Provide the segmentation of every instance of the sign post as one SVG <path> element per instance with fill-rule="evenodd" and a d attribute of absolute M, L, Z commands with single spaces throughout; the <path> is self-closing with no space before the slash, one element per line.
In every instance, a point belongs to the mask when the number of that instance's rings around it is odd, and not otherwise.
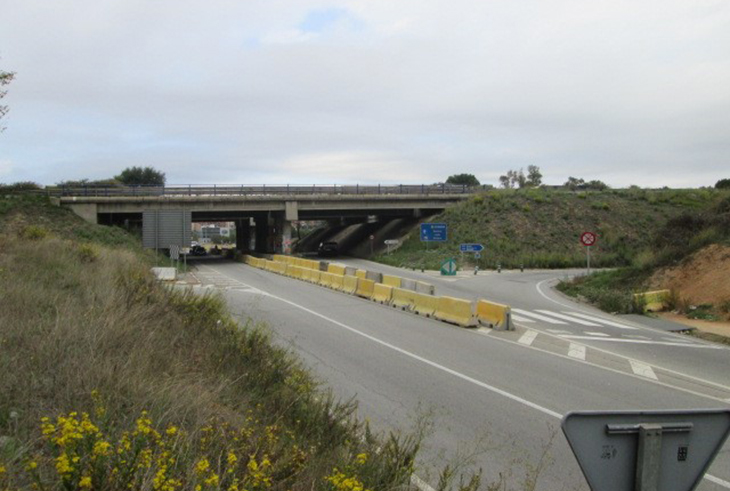
<path fill-rule="evenodd" d="M 697 487 L 730 433 L 730 410 L 726 409 L 711 410 L 616 411 L 600 412 L 590 411 L 570 412 L 562 418 L 562 429 L 592 491 L 691 491 Z"/>
<path fill-rule="evenodd" d="M 587 263 L 587 273 L 590 274 L 590 251 L 591 247 L 595 244 L 597 237 L 593 232 L 585 232 L 581 235 L 580 239 L 582 244 L 586 247 Z"/>
<path fill-rule="evenodd" d="M 371 256 L 375 255 L 374 254 L 374 239 L 375 239 L 374 235 L 370 235 L 369 238 L 370 242 Z"/>
<path fill-rule="evenodd" d="M 399 240 L 395 239 L 389 239 L 384 241 L 384 243 L 386 246 L 386 253 L 389 255 L 391 251 L 391 246 L 395 246 L 399 244 Z"/>

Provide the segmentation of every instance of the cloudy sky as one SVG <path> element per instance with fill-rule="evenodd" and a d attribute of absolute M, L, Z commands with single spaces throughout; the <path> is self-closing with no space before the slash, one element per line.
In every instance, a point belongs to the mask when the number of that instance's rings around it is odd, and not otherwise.
<path fill-rule="evenodd" d="M 443 181 L 449 174 L 471 172 L 484 183 L 496 184 L 501 173 L 530 165 L 540 166 L 546 183 L 560 184 L 569 176 L 598 179 L 617 187 L 630 185 L 684 187 L 706 186 L 730 175 L 730 2 L 726 0 L 468 0 L 53 0 L 0 0 L 0 69 L 18 73 L 2 103 L 11 106 L 0 135 L 0 182 L 30 180 L 49 185 L 67 179 L 103 179 L 132 164 L 163 169 L 170 183 L 427 183 Z"/>

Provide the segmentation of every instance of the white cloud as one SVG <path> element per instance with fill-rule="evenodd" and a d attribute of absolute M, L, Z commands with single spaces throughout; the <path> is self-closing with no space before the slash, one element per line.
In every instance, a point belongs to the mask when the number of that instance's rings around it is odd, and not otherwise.
<path fill-rule="evenodd" d="M 490 183 L 508 169 L 538 165 L 549 182 L 558 182 L 568 175 L 602 179 L 614 185 L 630 184 L 651 175 L 657 185 L 682 182 L 692 186 L 712 184 L 724 174 L 730 143 L 730 4 L 718 0 L 629 2 L 601 0 L 588 5 L 577 0 L 468 2 L 464 0 L 216 1 L 205 3 L 182 1 L 61 0 L 51 9 L 41 0 L 4 1 L 0 23 L 1 68 L 18 72 L 6 100 L 13 114 L 0 138 L 0 157 L 16 162 L 9 179 L 32 177 L 50 183 L 69 178 L 102 178 L 131 164 L 161 166 L 174 182 L 286 182 L 294 178 L 375 182 L 391 171 L 394 181 L 434 182 L 454 173 L 469 172 Z M 323 155 L 325 166 L 307 165 Z"/>

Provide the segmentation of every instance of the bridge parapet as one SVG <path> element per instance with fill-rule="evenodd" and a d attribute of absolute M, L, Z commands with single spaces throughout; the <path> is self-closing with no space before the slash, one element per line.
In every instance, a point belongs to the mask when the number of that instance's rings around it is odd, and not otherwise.
<path fill-rule="evenodd" d="M 487 189 L 483 186 L 471 186 L 446 184 L 396 185 L 361 185 L 354 185 L 184 185 L 162 186 L 116 186 L 102 185 L 46 187 L 46 192 L 53 197 L 118 197 L 165 196 L 178 197 L 187 196 L 206 197 L 229 196 L 296 196 L 339 195 L 410 195 L 471 194 Z"/>

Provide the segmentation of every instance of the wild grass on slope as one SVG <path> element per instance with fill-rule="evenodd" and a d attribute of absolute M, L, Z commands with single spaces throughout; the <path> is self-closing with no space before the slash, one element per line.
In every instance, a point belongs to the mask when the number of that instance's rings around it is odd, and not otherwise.
<path fill-rule="evenodd" d="M 328 393 L 317 391 L 310 375 L 290 354 L 270 344 L 265 327 L 237 325 L 227 316 L 221 299 L 168 290 L 155 283 L 136 254 L 47 236 L 24 238 L 0 237 L 0 374 L 0 489 L 209 490 L 371 490 L 389 489 L 408 481 L 418 443 L 415 438 L 392 436 L 381 442 L 352 416 L 353 405 L 335 402 Z"/>
<path fill-rule="evenodd" d="M 571 296 L 581 296 L 605 311 L 624 313 L 643 313 L 643 306 L 634 302 L 632 293 L 648 289 L 646 282 L 657 269 L 679 264 L 704 247 L 715 243 L 730 244 L 730 196 L 723 196 L 707 210 L 687 212 L 670 219 L 652 235 L 651 240 L 646 249 L 636 254 L 631 265 L 617 270 L 597 273 L 568 282 L 561 282 L 557 288 Z M 672 302 L 679 304 L 676 295 L 672 295 Z M 675 309 L 681 305 L 672 305 Z"/>
<path fill-rule="evenodd" d="M 377 260 L 388 264 L 437 269 L 445 258 L 454 257 L 461 266 L 472 267 L 476 262 L 471 254 L 459 255 L 459 243 L 481 243 L 486 247 L 478 263 L 481 269 L 494 268 L 499 264 L 504 268 L 554 268 L 579 267 L 585 265 L 585 250 L 578 240 L 583 231 L 594 231 L 598 236 L 598 242 L 592 249 L 592 264 L 596 267 L 612 267 L 629 265 L 637 253 L 650 245 L 654 235 L 668 220 L 687 212 L 706 208 L 721 196 L 728 196 L 727 192 L 708 189 L 670 190 L 650 190 L 636 189 L 578 192 L 537 188 L 516 190 L 492 190 L 455 205 L 428 221 L 446 223 L 448 227 L 448 242 L 424 244 L 416 231 L 394 254 L 378 256 Z"/>

